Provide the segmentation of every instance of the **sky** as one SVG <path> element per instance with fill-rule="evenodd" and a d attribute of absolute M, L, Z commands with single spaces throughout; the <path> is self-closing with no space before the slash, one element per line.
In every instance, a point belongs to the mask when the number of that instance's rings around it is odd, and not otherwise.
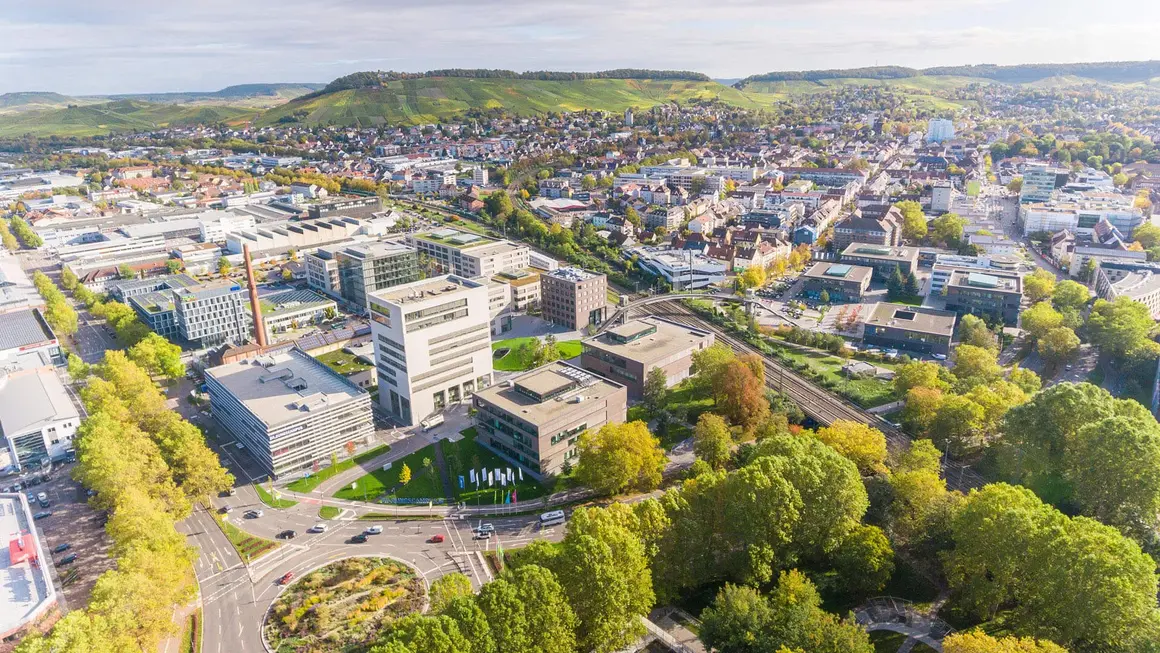
<path fill-rule="evenodd" d="M 890 65 L 921 67 L 978 63 L 1006 64 L 1159 59 L 1160 1 L 1124 0 L 1105 6 L 1077 0 L 574 0 L 194 0 L 183 2 L 139 0 L 99 3 L 88 0 L 0 0 L 0 92 L 53 91 L 72 95 L 216 90 L 232 84 L 270 82 L 323 82 L 360 70 L 422 71 L 441 68 L 593 71 L 620 67 L 693 70 L 719 78 L 736 78 L 770 71 Z"/>

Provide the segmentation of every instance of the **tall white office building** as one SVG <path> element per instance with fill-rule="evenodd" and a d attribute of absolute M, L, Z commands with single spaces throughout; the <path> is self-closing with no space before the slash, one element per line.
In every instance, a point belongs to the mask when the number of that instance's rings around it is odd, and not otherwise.
<path fill-rule="evenodd" d="M 488 288 L 486 283 L 454 275 L 445 275 L 376 291 L 368 294 L 379 386 L 379 402 L 384 411 L 404 425 L 412 425 L 440 412 L 450 405 L 468 400 L 478 390 L 492 383 L 492 366 Z"/>
<path fill-rule="evenodd" d="M 927 143 L 940 143 L 955 138 L 955 133 L 954 124 L 952 120 L 946 119 L 931 119 L 928 124 Z"/>

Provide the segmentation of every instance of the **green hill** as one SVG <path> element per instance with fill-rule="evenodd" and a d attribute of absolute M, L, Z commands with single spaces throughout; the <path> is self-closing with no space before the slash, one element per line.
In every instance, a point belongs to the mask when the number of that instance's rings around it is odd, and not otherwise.
<path fill-rule="evenodd" d="M 918 78 L 937 79 L 945 78 L 970 79 L 1011 84 L 1037 84 L 1045 86 L 1060 82 L 1065 85 L 1079 83 L 1127 84 L 1147 81 L 1160 75 L 1160 61 L 1135 61 L 1131 62 L 1101 62 L 1062 64 L 1027 64 L 1000 66 L 988 64 L 917 69 L 895 66 L 884 66 L 863 68 L 798 71 L 781 71 L 752 76 L 739 81 L 734 86 L 741 88 L 772 82 L 796 82 L 833 83 L 839 80 L 873 80 L 889 83 Z"/>
<path fill-rule="evenodd" d="M 267 111 L 256 121 L 260 126 L 290 121 L 313 125 L 375 126 L 387 124 L 418 124 L 445 120 L 472 110 L 500 109 L 510 113 L 525 115 L 584 110 L 622 111 L 630 107 L 647 108 L 666 102 L 717 99 L 737 106 L 756 107 L 771 103 L 772 99 L 749 93 L 711 81 L 631 79 L 550 80 L 499 78 L 426 77 L 385 82 L 378 86 L 322 92 L 294 100 Z"/>
<path fill-rule="evenodd" d="M 126 99 L 160 103 L 212 103 L 231 102 L 235 103 L 250 100 L 263 100 L 284 101 L 305 95 L 321 89 L 324 85 L 311 83 L 255 83 L 230 86 L 214 92 L 185 92 L 163 93 L 126 94 L 103 96 L 106 100 L 119 100 Z"/>
<path fill-rule="evenodd" d="M 115 132 L 146 130 L 167 126 L 239 121 L 251 118 L 256 114 L 255 110 L 225 106 L 191 105 L 151 103 L 134 100 L 119 100 L 112 102 L 38 110 L 0 116 L 0 137 L 41 136 L 72 136 L 81 137 L 103 135 Z"/>

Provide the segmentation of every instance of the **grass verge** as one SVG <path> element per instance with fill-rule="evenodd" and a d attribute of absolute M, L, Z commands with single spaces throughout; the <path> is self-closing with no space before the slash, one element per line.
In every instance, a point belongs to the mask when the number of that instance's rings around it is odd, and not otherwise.
<path fill-rule="evenodd" d="M 260 499 L 265 505 L 274 509 L 286 509 L 297 505 L 298 501 L 273 497 L 266 488 L 259 483 L 255 483 L 254 488 Z"/>
<path fill-rule="evenodd" d="M 333 506 L 322 506 L 319 510 L 319 517 L 328 520 L 332 520 L 338 517 L 341 513 L 343 509 Z"/>
<path fill-rule="evenodd" d="M 234 525 L 226 521 L 216 512 L 210 513 L 245 564 L 248 564 L 279 547 L 279 543 L 250 535 Z"/>
<path fill-rule="evenodd" d="M 202 611 L 198 607 L 194 612 L 189 615 L 186 620 L 179 649 L 180 653 L 200 653 L 201 649 L 201 629 Z"/>
<path fill-rule="evenodd" d="M 294 481 L 287 486 L 291 491 L 306 493 L 313 491 L 324 481 L 363 462 L 370 460 L 389 451 L 390 447 L 384 444 L 357 455 L 350 459 L 339 462 L 335 465 L 328 466 L 311 475 Z"/>

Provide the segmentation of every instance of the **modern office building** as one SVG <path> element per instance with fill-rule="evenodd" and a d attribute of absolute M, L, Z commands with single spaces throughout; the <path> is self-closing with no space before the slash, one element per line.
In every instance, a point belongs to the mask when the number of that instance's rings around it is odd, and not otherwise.
<path fill-rule="evenodd" d="M 32 509 L 25 496 L 19 493 L 0 494 L 0 533 L 4 534 L 7 554 L 0 557 L 0 574 L 3 578 L 5 591 L 0 592 L 0 639 L 6 646 L 20 639 L 25 633 L 40 632 L 37 628 L 59 601 L 49 570 L 53 563 L 50 555 L 46 555 L 34 522 Z"/>
<path fill-rule="evenodd" d="M 668 387 L 674 386 L 689 376 L 693 354 L 712 345 L 715 339 L 712 332 L 694 329 L 655 317 L 650 317 L 631 321 L 584 341 L 580 365 L 585 369 L 625 385 L 631 398 L 638 399 L 643 396 L 645 382 L 650 371 L 658 367 L 665 372 Z"/>
<path fill-rule="evenodd" d="M 217 345 L 228 342 L 241 343 L 250 337 L 254 326 L 247 291 L 243 286 L 233 281 L 223 280 L 172 290 L 178 336 L 183 340 L 200 347 Z"/>
<path fill-rule="evenodd" d="M 335 301 L 324 297 L 310 290 L 288 290 L 263 297 L 260 301 L 261 316 L 267 342 L 274 342 L 278 334 L 322 323 L 329 313 L 337 316 L 337 305 Z"/>
<path fill-rule="evenodd" d="M 407 235 L 407 244 L 417 249 L 420 254 L 429 257 L 442 272 L 469 278 L 484 276 L 488 277 L 504 272 L 521 270 L 529 266 L 529 247 L 507 241 L 490 238 L 469 232 L 447 228 L 435 231 Z"/>
<path fill-rule="evenodd" d="M 593 273 L 579 268 L 570 267 L 557 269 L 541 275 L 542 312 L 545 320 L 575 330 L 585 329 L 590 325 L 599 325 L 605 320 L 607 307 L 607 275 Z"/>
<path fill-rule="evenodd" d="M 1065 183 L 1068 175 L 1067 171 L 1053 168 L 1043 165 L 1033 165 L 1027 167 L 1024 172 L 1020 196 L 1020 204 L 1047 202 L 1051 200 L 1055 189 Z"/>
<path fill-rule="evenodd" d="M 581 434 L 589 430 L 596 430 L 608 423 L 625 422 L 628 396 L 625 386 L 563 362 L 557 361 L 523 374 L 515 379 L 480 391 L 474 397 L 475 421 L 478 434 L 477 441 L 491 448 L 538 478 L 558 474 L 566 463 L 575 464 L 578 453 L 576 446 Z"/>
<path fill-rule="evenodd" d="M 885 281 L 890 278 L 896 266 L 904 276 L 913 271 L 917 273 L 919 249 L 915 247 L 874 245 L 858 243 L 853 243 L 843 250 L 840 256 L 841 263 L 874 268 L 874 279 Z"/>
<path fill-rule="evenodd" d="M 947 309 L 962 314 L 970 314 L 998 319 L 1011 326 L 1017 324 L 1022 298 L 1022 279 L 1016 274 L 987 273 L 964 270 L 955 270 L 947 283 L 945 291 Z"/>
<path fill-rule="evenodd" d="M 810 267 L 802 276 L 803 282 L 803 292 L 812 299 L 819 299 L 824 291 L 830 302 L 840 303 L 844 302 L 861 303 L 872 280 L 874 268 L 827 262 L 819 262 Z"/>
<path fill-rule="evenodd" d="M 343 455 L 347 443 L 369 443 L 374 433 L 370 394 L 299 349 L 292 348 L 276 354 L 251 357 L 206 370 L 205 378 L 213 415 L 246 448 L 265 471 L 275 477 L 298 474 L 329 462 L 332 454 Z"/>
<path fill-rule="evenodd" d="M 664 247 L 641 246 L 632 249 L 626 256 L 636 255 L 638 261 L 642 268 L 665 279 L 675 291 L 704 289 L 725 282 L 728 269 L 725 263 L 697 253 L 692 250 L 680 250 Z"/>
<path fill-rule="evenodd" d="M 6 251 L 0 251 L 0 313 L 24 310 L 35 308 L 43 309 L 45 302 L 27 274 L 22 268 L 16 257 Z"/>
<path fill-rule="evenodd" d="M 419 264 L 416 250 L 400 244 L 381 242 L 342 248 L 335 252 L 341 297 L 347 301 L 365 309 L 367 305 L 367 295 L 377 290 L 419 280 Z"/>
<path fill-rule="evenodd" d="M 312 202 L 307 207 L 307 211 L 310 218 L 315 219 L 343 216 L 351 216 L 357 218 L 370 218 L 373 214 L 383 210 L 382 199 L 376 196 L 338 196 L 329 198 L 324 201 Z"/>
<path fill-rule="evenodd" d="M 0 377 L 0 431 L 3 435 L 5 447 L 0 453 L 0 470 L 16 463 L 23 469 L 38 469 L 44 461 L 63 459 L 73 447 L 73 440 L 80 423 L 80 416 L 58 376 L 50 369 L 39 368 L 8 373 Z"/>
<path fill-rule="evenodd" d="M 334 247 L 321 247 L 304 257 L 304 262 L 308 287 L 317 291 L 336 298 L 341 298 L 341 284 L 338 265 L 337 254 L 340 248 Z"/>
<path fill-rule="evenodd" d="M 541 272 L 532 269 L 500 273 L 492 279 L 506 284 L 511 288 L 512 311 L 523 312 L 537 308 L 541 305 L 542 297 L 542 291 Z"/>
<path fill-rule="evenodd" d="M 1102 299 L 1112 301 L 1121 296 L 1125 296 L 1146 306 L 1154 320 L 1160 320 L 1160 264 L 1101 261 L 1097 267 L 1094 284 L 1097 295 Z"/>
<path fill-rule="evenodd" d="M 39 309 L 27 309 L 0 314 L 0 367 L 13 367 L 24 368 L 64 364 L 64 358 L 59 342 Z"/>
<path fill-rule="evenodd" d="M 889 348 L 896 348 L 917 353 L 946 355 L 950 353 L 957 316 L 955 312 L 891 303 L 878 303 L 869 311 L 864 326 L 863 342 L 868 345 Z"/>
<path fill-rule="evenodd" d="M 1023 261 L 1021 257 L 1013 255 L 969 256 L 939 253 L 935 258 L 930 277 L 929 295 L 940 295 L 956 270 L 974 271 L 988 273 L 993 272 L 1015 274 Z"/>
<path fill-rule="evenodd" d="M 492 384 L 492 366 L 488 287 L 486 283 L 454 275 L 437 277 L 376 291 L 368 296 L 374 339 L 380 406 L 402 425 L 410 426 L 444 410 L 448 405 L 465 400 L 478 390 Z"/>
<path fill-rule="evenodd" d="M 1024 236 L 1039 232 L 1056 233 L 1065 229 L 1079 235 L 1093 235 L 1103 219 L 1126 237 L 1130 237 L 1135 230 L 1147 220 L 1141 209 L 1132 205 L 1132 198 L 1118 195 L 1100 197 L 1090 194 L 1080 199 L 1062 199 L 1021 205 Z"/>

